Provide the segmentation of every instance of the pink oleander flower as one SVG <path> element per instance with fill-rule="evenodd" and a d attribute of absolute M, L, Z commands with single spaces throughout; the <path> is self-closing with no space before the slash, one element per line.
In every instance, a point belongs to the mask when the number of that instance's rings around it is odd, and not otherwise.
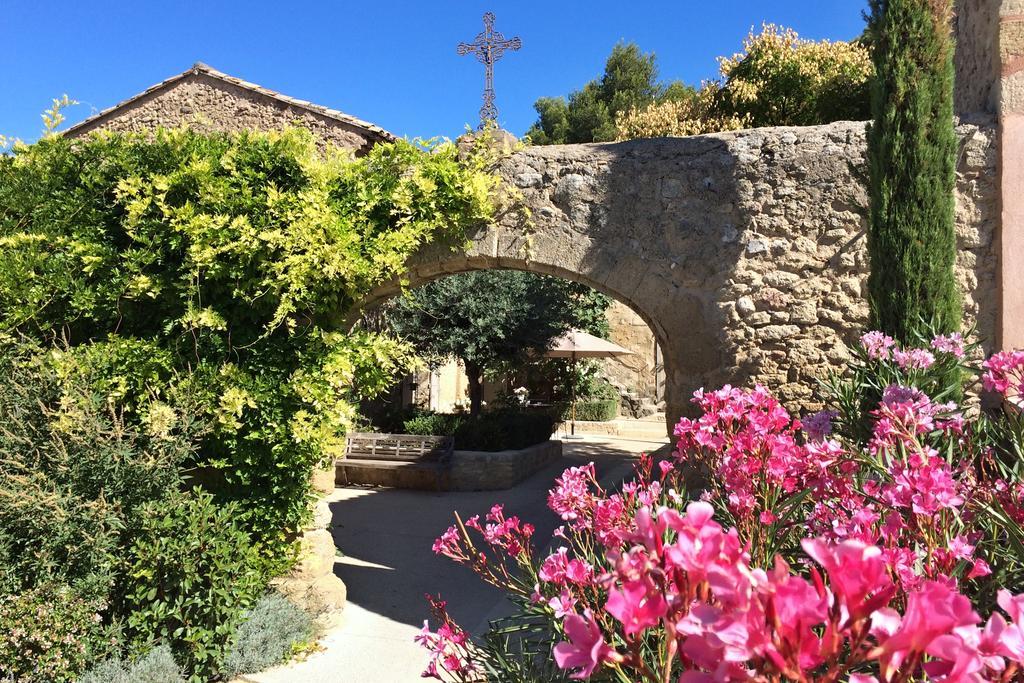
<path fill-rule="evenodd" d="M 831 545 L 819 539 L 804 539 L 802 543 L 803 550 L 825 570 L 832 590 L 847 610 L 850 620 L 856 620 L 872 613 L 889 602 L 895 592 L 896 588 L 889 577 L 887 565 L 879 548 L 854 540 L 845 541 L 837 545 Z"/>
<path fill-rule="evenodd" d="M 538 576 L 542 581 L 558 585 L 569 583 L 580 585 L 590 584 L 593 579 L 593 567 L 585 561 L 575 558 L 569 558 L 567 547 L 559 547 L 557 551 L 546 558 L 538 571 Z"/>
<path fill-rule="evenodd" d="M 428 597 L 433 609 L 438 615 L 442 622 L 436 632 L 430 631 L 429 624 L 426 620 L 422 629 L 414 640 L 428 651 L 430 656 L 426 670 L 422 673 L 422 677 L 448 681 L 452 676 L 459 680 L 474 680 L 480 672 L 479 668 L 470 658 L 470 637 L 447 614 L 446 603 L 438 598 Z"/>
<path fill-rule="evenodd" d="M 622 623 L 624 632 L 628 637 L 657 625 L 666 614 L 668 606 L 660 589 L 647 575 L 623 582 L 622 587 L 609 589 L 605 610 Z"/>
<path fill-rule="evenodd" d="M 898 628 L 879 648 L 883 676 L 887 679 L 896 671 L 910 654 L 930 653 L 944 658 L 957 653 L 948 641 L 937 642 L 934 654 L 929 649 L 938 638 L 951 634 L 955 628 L 976 625 L 981 619 L 974 611 L 969 600 L 946 584 L 938 581 L 925 581 L 919 590 L 910 593 L 907 598 L 907 606 Z"/>
<path fill-rule="evenodd" d="M 433 544 L 432 549 L 435 554 L 444 555 L 458 562 L 463 561 L 465 555 L 461 547 L 461 534 L 456 526 L 452 524 Z"/>
<path fill-rule="evenodd" d="M 565 521 L 575 526 L 584 526 L 588 524 L 589 514 L 595 500 L 591 485 L 596 485 L 596 475 L 594 465 L 591 461 L 587 466 L 569 468 L 557 479 L 555 488 L 549 491 L 548 506 Z"/>
<path fill-rule="evenodd" d="M 496 503 L 485 517 L 485 524 L 481 525 L 477 516 L 466 521 L 467 528 L 472 528 L 480 532 L 484 539 L 492 548 L 503 550 L 510 556 L 514 558 L 522 554 L 526 549 L 535 529 L 531 524 L 524 524 L 515 516 L 505 518 L 504 509 L 502 505 Z"/>
<path fill-rule="evenodd" d="M 577 599 L 564 590 L 557 596 L 553 597 L 546 603 L 553 609 L 556 619 L 564 619 L 567 615 L 572 614 L 577 603 Z"/>
<path fill-rule="evenodd" d="M 567 640 L 556 645 L 553 652 L 556 663 L 562 670 L 577 669 L 570 677 L 574 679 L 585 679 L 590 677 L 596 668 L 606 661 L 614 661 L 614 650 L 605 643 L 601 629 L 595 620 L 592 612 L 588 609 L 582 614 L 568 614 L 562 624 Z"/>
<path fill-rule="evenodd" d="M 934 355 L 929 351 L 922 349 L 912 349 L 908 350 L 894 349 L 892 352 L 892 357 L 894 361 L 901 369 L 908 370 L 923 370 L 927 369 L 933 365 L 935 361 Z"/>
<path fill-rule="evenodd" d="M 1017 396 L 1024 393 L 1024 351 L 1005 351 L 994 354 L 983 363 L 984 372 L 982 378 L 985 390 L 998 393 L 1005 397 Z"/>
<path fill-rule="evenodd" d="M 860 342 L 863 347 L 866 351 L 869 358 L 873 360 L 888 360 L 890 356 L 890 351 L 896 344 L 894 339 L 879 331 L 871 331 L 861 336 Z"/>
<path fill-rule="evenodd" d="M 960 333 L 953 333 L 946 335 L 938 335 L 932 339 L 930 345 L 934 350 L 952 355 L 960 360 L 965 357 L 965 341 Z"/>

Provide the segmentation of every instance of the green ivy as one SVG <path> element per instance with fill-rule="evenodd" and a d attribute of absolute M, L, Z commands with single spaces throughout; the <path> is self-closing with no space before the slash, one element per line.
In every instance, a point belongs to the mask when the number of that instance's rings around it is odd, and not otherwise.
<path fill-rule="evenodd" d="M 379 334 L 338 332 L 336 323 L 373 287 L 401 276 L 407 258 L 425 243 L 442 241 L 461 248 L 468 228 L 491 220 L 498 182 L 485 155 L 462 158 L 454 144 L 400 142 L 377 146 L 359 160 L 339 151 L 320 152 L 309 132 L 203 134 L 177 128 L 148 136 L 102 133 L 80 141 L 51 136 L 0 158 L 0 333 L 23 335 L 54 348 L 45 359 L 60 377 L 89 377 L 95 391 L 152 434 L 174 427 L 167 422 L 183 414 L 210 425 L 186 471 L 224 502 L 238 501 L 238 518 L 267 554 L 278 555 L 307 515 L 311 468 L 337 454 L 357 399 L 378 393 L 415 358 L 407 344 Z"/>

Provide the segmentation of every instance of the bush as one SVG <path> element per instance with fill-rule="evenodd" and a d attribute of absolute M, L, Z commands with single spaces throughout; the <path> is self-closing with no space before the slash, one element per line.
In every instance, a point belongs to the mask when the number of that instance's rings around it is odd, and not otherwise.
<path fill-rule="evenodd" d="M 577 401 L 575 407 L 575 419 L 579 421 L 608 421 L 616 419 L 619 415 L 619 399 L 586 399 Z M 556 419 L 560 421 L 567 421 L 572 419 L 573 411 L 571 402 L 557 404 L 555 411 Z"/>
<path fill-rule="evenodd" d="M 219 673 L 243 610 L 250 606 L 265 585 L 259 555 L 235 521 L 239 509 L 233 505 L 217 507 L 209 494 L 198 490 L 165 503 L 147 505 L 143 511 L 142 526 L 124 558 L 125 570 L 119 590 L 119 612 L 126 615 L 128 632 L 135 647 L 145 647 L 157 642 L 167 642 L 193 681 L 201 681 Z"/>
<path fill-rule="evenodd" d="M 243 621 L 236 633 L 235 639 L 225 663 L 224 670 L 228 676 L 236 676 L 243 673 L 255 673 L 287 660 L 296 649 L 309 642 L 315 635 L 314 619 L 307 613 L 279 594 L 271 593 L 263 597 L 250 609 L 243 614 Z"/>
<path fill-rule="evenodd" d="M 465 229 L 491 217 L 499 178 L 485 169 L 492 159 L 465 158 L 452 143 L 420 145 L 407 140 L 377 145 L 361 158 L 321 151 L 310 132 L 298 129 L 271 133 L 206 134 L 184 128 L 141 134 L 111 133 L 73 140 L 55 135 L 0 155 L 0 329 L 28 336 L 44 346 L 65 338 L 72 347 L 57 354 L 73 366 L 61 369 L 61 382 L 87 366 L 95 394 L 141 431 L 166 424 L 167 409 L 148 410 L 155 401 L 175 408 L 175 392 L 184 390 L 195 399 L 193 412 L 212 427 L 199 444 L 194 464 L 218 476 L 217 499 L 238 501 L 241 524 L 277 556 L 308 516 L 309 479 L 314 467 L 338 455 L 357 400 L 380 392 L 411 359 L 410 347 L 382 334 L 331 332 L 336 320 L 377 285 L 399 275 L 408 255 L 432 240 L 462 243 Z"/>
<path fill-rule="evenodd" d="M 765 387 L 700 390 L 694 396 L 700 416 L 679 420 L 677 451 L 656 467 L 652 458 L 640 458 L 634 479 L 615 491 L 600 486 L 593 464 L 567 469 L 549 492 L 548 505 L 565 523 L 556 533 L 555 552 L 535 554 L 534 526 L 504 514 L 501 504 L 449 528 L 434 544 L 434 551 L 471 568 L 485 581 L 504 589 L 518 610 L 478 641 L 453 622 L 443 602 L 431 600 L 440 625 L 417 638 L 431 653 L 425 676 L 461 681 L 592 679 L 604 681 L 811 681 L 833 683 L 923 680 L 989 682 L 1017 680 L 1024 662 L 1024 458 L 1024 417 L 1015 408 L 991 416 L 970 412 L 956 402 L 938 402 L 920 386 L 948 392 L 946 369 L 962 364 L 970 346 L 958 335 L 939 335 L 925 348 L 908 348 L 876 331 L 863 336 L 864 350 L 850 381 L 885 388 L 875 405 L 844 400 L 833 409 L 796 420 Z M 980 366 L 983 388 L 1006 400 L 1024 394 L 1024 351 L 997 353 Z M 686 471 L 693 467 L 715 474 L 695 502 L 685 499 Z M 869 392 L 856 385 L 839 396 L 865 396 Z M 854 429 L 864 418 L 871 427 L 866 437 Z M 549 676 L 551 660 L 563 673 Z"/>
<path fill-rule="evenodd" d="M 391 426 L 401 426 L 392 433 L 443 436 L 453 436 L 455 448 L 463 450 L 494 451 L 522 449 L 549 440 L 554 430 L 555 419 L 547 412 L 512 410 L 497 410 L 483 413 L 477 417 L 461 414 L 434 413 L 428 411 L 416 410 L 398 414 L 405 419 L 391 419 Z"/>
<path fill-rule="evenodd" d="M 468 415 L 423 412 L 403 422 L 401 432 L 407 434 L 420 435 L 453 436 L 461 426 L 469 419 Z"/>
<path fill-rule="evenodd" d="M 454 432 L 455 448 L 462 450 L 494 451 L 522 449 L 549 440 L 554 430 L 554 421 L 550 414 L 537 412 L 502 411 L 481 414 L 478 418 L 464 420 Z"/>
<path fill-rule="evenodd" d="M 104 656 L 111 648 L 101 623 L 100 613 L 104 606 L 100 601 L 82 598 L 66 587 L 49 584 L 28 589 L 18 594 L 0 596 L 0 680 L 9 677 L 20 683 L 59 683 L 76 680 L 78 674 L 95 658 Z"/>
<path fill-rule="evenodd" d="M 201 430 L 182 417 L 174 429 L 152 435 L 129 423 L 92 388 L 80 365 L 62 378 L 49 356 L 42 356 L 36 347 L 6 344 L 0 351 L 0 422 L 0 594 L 13 593 L 47 582 L 73 585 L 78 593 L 106 599 L 117 565 L 124 534 L 136 528 L 140 505 L 176 493 L 183 480 L 178 468 L 194 454 L 192 440 Z M 66 355 L 61 362 L 66 370 L 72 361 Z"/>
<path fill-rule="evenodd" d="M 859 42 L 801 40 L 795 31 L 766 23 L 759 34 L 750 33 L 743 43 L 744 52 L 720 60 L 720 79 L 707 84 L 691 98 L 677 101 L 658 102 L 619 112 L 615 120 L 617 139 L 690 135 L 765 126 L 797 126 L 822 124 L 842 120 L 866 120 L 870 114 L 869 90 L 874 73 L 868 49 Z"/>
<path fill-rule="evenodd" d="M 86 672 L 76 683 L 185 683 L 186 680 L 180 666 L 176 664 L 169 647 L 162 645 L 152 649 L 134 661 L 125 661 L 119 658 L 107 660 Z"/>

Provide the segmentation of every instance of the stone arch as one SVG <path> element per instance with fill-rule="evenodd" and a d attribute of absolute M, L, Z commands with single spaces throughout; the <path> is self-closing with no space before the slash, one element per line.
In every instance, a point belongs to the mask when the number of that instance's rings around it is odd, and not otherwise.
<path fill-rule="evenodd" d="M 861 122 L 801 128 L 766 128 L 710 135 L 613 143 L 526 148 L 503 161 L 498 172 L 519 191 L 531 217 L 525 222 L 520 211 L 508 211 L 492 224 L 477 228 L 466 251 L 433 244 L 411 257 L 404 279 L 411 286 L 453 273 L 490 268 L 508 268 L 554 275 L 586 284 L 630 306 L 648 323 L 662 347 L 666 368 L 666 417 L 670 425 L 688 410 L 690 395 L 698 388 L 764 382 L 794 410 L 815 408 L 812 380 L 849 360 L 848 348 L 868 321 L 863 292 L 867 263 L 864 236 L 867 199 L 864 183 L 865 127 Z M 998 207 L 992 127 L 961 125 L 963 145 L 958 178 L 958 231 L 961 243 L 959 269 L 969 325 L 976 322 L 983 337 L 993 340 L 998 293 L 996 280 Z M 392 281 L 368 295 L 360 308 L 397 293 L 401 283 Z"/>

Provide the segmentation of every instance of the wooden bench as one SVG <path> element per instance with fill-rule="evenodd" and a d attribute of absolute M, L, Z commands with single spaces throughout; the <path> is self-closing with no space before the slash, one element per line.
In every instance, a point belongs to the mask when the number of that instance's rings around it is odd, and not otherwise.
<path fill-rule="evenodd" d="M 398 478 L 396 470 L 413 470 L 432 471 L 438 491 L 442 489 L 443 481 L 449 470 L 454 443 L 452 437 L 373 433 L 352 433 L 347 438 L 344 458 L 336 461 L 336 482 L 345 485 L 352 483 L 394 485 Z M 354 482 L 351 475 L 355 472 L 365 475 L 369 471 L 379 471 L 382 475 L 379 481 L 368 481 L 366 476 L 356 477 Z"/>

